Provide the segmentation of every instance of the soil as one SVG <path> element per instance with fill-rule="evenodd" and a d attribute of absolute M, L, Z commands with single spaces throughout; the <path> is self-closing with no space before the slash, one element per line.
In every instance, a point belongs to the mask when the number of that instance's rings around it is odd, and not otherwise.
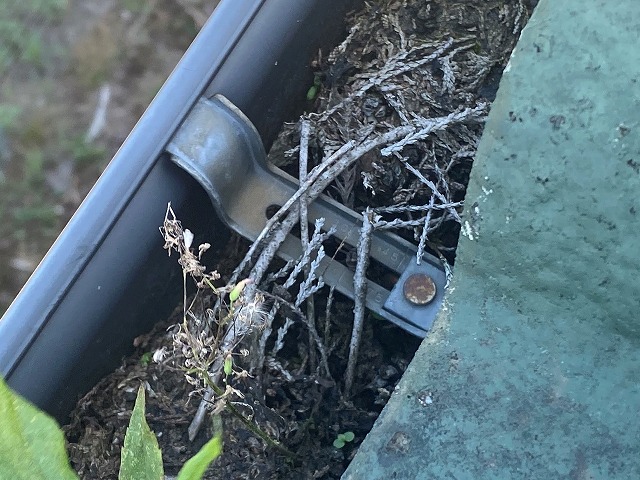
<path fill-rule="evenodd" d="M 503 69 L 533 6 L 517 1 L 482 0 L 413 2 L 380 0 L 353 14 L 351 34 L 335 52 L 318 56 L 314 63 L 317 80 L 309 96 L 309 109 L 319 113 L 308 117 L 312 124 L 310 167 L 348 140 L 373 132 L 384 133 L 418 115 L 427 119 L 451 115 L 493 99 Z M 342 380 L 346 368 L 353 320 L 353 302 L 336 295 L 329 313 L 329 328 L 320 335 L 328 351 L 330 376 L 313 369 L 305 323 L 294 319 L 273 362 L 249 375 L 237 374 L 226 377 L 227 385 L 236 390 L 232 404 L 264 432 L 281 443 L 292 455 L 266 445 L 227 409 L 222 410 L 225 452 L 204 475 L 208 479 L 292 478 L 339 479 L 391 394 L 419 345 L 420 340 L 369 314 L 365 323 L 352 396 L 345 399 Z M 200 432 L 193 443 L 188 440 L 187 428 L 201 399 L 201 391 L 186 381 L 181 367 L 186 359 L 174 343 L 184 317 L 181 306 L 173 317 L 159 324 L 151 333 L 135 340 L 136 351 L 80 401 L 65 431 L 73 464 L 83 479 L 117 479 L 119 454 L 138 387 L 144 384 L 147 394 L 147 419 L 160 444 L 168 477 L 176 474 L 182 464 L 211 437 L 211 424 Z M 334 181 L 327 193 L 359 213 L 372 206 L 378 213 L 379 224 L 397 221 L 403 224 L 396 232 L 417 244 L 424 235 L 426 249 L 453 264 L 460 227 L 459 215 L 473 158 L 487 110 L 399 148 L 399 156 L 382 157 L 377 151 L 366 155 Z M 297 176 L 296 150 L 300 141 L 300 124 L 286 125 L 269 155 L 273 163 Z M 222 257 L 225 263 L 215 266 L 223 286 L 248 247 L 243 238 L 232 237 Z M 195 318 L 204 318 L 215 299 L 197 295 L 192 310 Z M 325 325 L 326 289 L 315 295 L 316 325 Z M 431 53 L 450 38 L 454 39 L 442 56 L 422 65 L 419 56 Z M 287 299 L 288 294 L 275 283 L 259 285 L 266 295 Z M 404 51 L 409 53 L 382 83 L 375 81 Z M 339 448 L 332 446 L 339 433 L 353 432 L 354 440 Z M 274 333 L 286 323 L 286 315 L 277 315 L 272 326 Z M 164 349 L 169 358 L 152 362 L 151 355 Z M 438 193 L 413 173 L 413 169 L 436 186 Z M 444 206 L 428 212 L 425 224 L 425 204 Z M 268 344 L 270 348 L 278 341 L 271 337 Z M 245 366 L 238 356 L 237 368 Z M 413 49 L 428 42 L 432 45 Z"/>
<path fill-rule="evenodd" d="M 226 410 L 222 412 L 223 423 L 224 453 L 207 472 L 204 479 L 339 478 L 382 409 L 418 347 L 421 340 L 383 322 L 369 322 L 365 328 L 356 389 L 358 393 L 348 405 L 342 401 L 339 390 L 331 381 L 319 382 L 307 373 L 298 371 L 304 362 L 297 346 L 307 344 L 306 331 L 298 327 L 289 331 L 287 344 L 279 359 L 293 375 L 293 380 L 283 378 L 278 371 L 266 369 L 259 384 L 256 378 L 234 380 L 231 384 L 245 395 L 234 404 L 240 411 L 253 418 L 263 431 L 282 442 L 285 447 L 295 454 L 294 458 L 267 446 Z M 170 319 L 157 325 L 152 332 L 136 339 L 136 352 L 124 360 L 121 367 L 98 383 L 79 403 L 72 415 L 72 422 L 64 427 L 72 464 L 83 479 L 116 479 L 119 467 L 121 449 L 138 388 L 142 384 L 146 389 L 147 422 L 158 438 L 167 476 L 176 475 L 180 468 L 212 435 L 213 427 L 209 422 L 192 443 L 188 439 L 187 428 L 193 417 L 200 399 L 174 361 L 156 362 L 149 359 L 150 354 L 163 348 L 172 351 L 175 326 L 182 321 L 182 306 Z M 330 361 L 333 374 L 338 378 L 345 368 L 352 312 L 352 306 L 342 299 L 333 311 L 332 328 L 336 342 Z M 356 439 L 339 450 L 332 445 L 338 434 L 352 431 Z M 237 259 L 238 243 L 246 243 L 238 237 L 231 239 L 223 256 Z"/>

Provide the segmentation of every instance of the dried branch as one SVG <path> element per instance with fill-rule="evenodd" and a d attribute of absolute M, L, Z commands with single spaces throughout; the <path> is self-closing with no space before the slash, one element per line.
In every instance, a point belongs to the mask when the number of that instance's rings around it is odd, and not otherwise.
<path fill-rule="evenodd" d="M 254 298 L 250 301 L 243 301 L 243 303 L 233 316 L 233 320 L 227 329 L 223 339 L 217 350 L 217 356 L 208 369 L 208 385 L 218 385 L 223 371 L 224 361 L 240 342 L 249 332 L 263 324 L 265 317 L 265 313 L 262 309 L 262 302 Z M 193 441 L 199 430 L 206 414 L 207 405 L 211 402 L 214 395 L 213 389 L 207 385 L 204 396 L 188 429 L 188 434 L 190 441 Z"/>
<path fill-rule="evenodd" d="M 445 117 L 441 117 L 429 119 L 419 118 L 414 119 L 422 128 L 416 131 L 413 131 L 401 140 L 381 150 L 382 156 L 388 156 L 394 153 L 399 152 L 404 148 L 426 138 L 433 132 L 438 130 L 442 130 L 451 124 L 477 120 L 481 118 L 486 114 L 487 104 L 483 102 L 472 108 L 466 108 L 461 111 L 451 113 Z"/>
<path fill-rule="evenodd" d="M 259 380 L 261 379 L 261 366 L 264 365 L 266 348 L 267 342 L 272 332 L 272 325 L 280 306 L 280 302 L 275 301 L 265 320 L 263 330 L 258 345 L 258 350 L 256 358 L 254 371 Z M 261 388 L 262 382 L 258 381 L 257 383 Z"/>
<path fill-rule="evenodd" d="M 325 313 L 324 334 L 324 338 L 325 342 L 328 342 L 329 338 L 331 312 L 331 310 L 334 295 L 335 287 L 331 286 L 327 297 L 327 301 L 325 309 Z"/>
<path fill-rule="evenodd" d="M 433 210 L 435 195 L 431 196 L 427 214 L 425 218 L 416 254 L 416 261 L 419 266 L 422 260 L 427 239 L 428 232 L 430 231 L 430 227 L 431 217 Z"/>
<path fill-rule="evenodd" d="M 371 235 L 373 230 L 372 221 L 373 212 L 368 208 L 363 214 L 363 223 L 360 234 L 357 251 L 358 255 L 354 277 L 354 298 L 355 302 L 354 313 L 354 321 L 350 345 L 349 355 L 345 378 L 345 386 L 344 395 L 346 399 L 350 397 L 354 379 L 361 336 L 364 321 L 367 289 L 366 271 L 369 263 L 369 253 L 371 241 Z"/>
<path fill-rule="evenodd" d="M 325 122 L 330 118 L 339 110 L 347 107 L 361 97 L 372 88 L 381 86 L 394 77 L 433 61 L 438 58 L 454 43 L 451 38 L 439 45 L 430 43 L 425 43 L 412 48 L 409 50 L 403 50 L 396 55 L 390 58 L 384 67 L 369 74 L 360 82 L 361 86 L 353 93 L 334 106 L 320 114 L 310 114 L 310 118 L 319 123 Z M 433 48 L 438 47 L 430 54 L 419 58 L 415 60 L 408 60 L 408 58 L 429 48 Z"/>
<path fill-rule="evenodd" d="M 279 224 L 284 216 L 288 214 L 290 208 L 299 201 L 300 197 L 307 192 L 320 175 L 344 153 L 352 149 L 357 143 L 352 141 L 344 145 L 319 165 L 313 169 L 307 177 L 305 183 L 301 185 L 297 191 L 269 220 L 260 234 L 252 244 L 247 253 L 239 265 L 235 269 L 228 284 L 235 284 L 238 280 L 247 266 L 252 263 L 253 257 L 267 236 L 271 234 L 275 226 Z"/>
<path fill-rule="evenodd" d="M 383 207 L 379 207 L 372 209 L 376 213 L 393 213 L 416 212 L 420 212 L 432 210 L 436 211 L 439 210 L 447 210 L 451 208 L 458 208 L 462 206 L 464 202 L 451 202 L 440 204 L 432 204 L 432 202 L 426 205 L 398 205 Z"/>

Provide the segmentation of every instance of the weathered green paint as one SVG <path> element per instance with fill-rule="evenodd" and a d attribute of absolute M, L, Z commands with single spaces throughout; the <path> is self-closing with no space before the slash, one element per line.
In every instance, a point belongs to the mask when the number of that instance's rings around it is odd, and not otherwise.
<path fill-rule="evenodd" d="M 472 172 L 465 213 L 473 240 L 462 237 L 453 285 L 446 306 L 392 398 L 343 478 L 348 479 L 605 479 L 640 478 L 640 319 L 638 275 L 640 264 L 640 3 L 636 0 L 541 0 L 524 32 L 502 80 Z"/>

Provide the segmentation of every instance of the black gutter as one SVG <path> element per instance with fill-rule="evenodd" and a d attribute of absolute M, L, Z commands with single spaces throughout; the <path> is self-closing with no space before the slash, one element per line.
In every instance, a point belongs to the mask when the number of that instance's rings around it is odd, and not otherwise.
<path fill-rule="evenodd" d="M 174 262 L 165 256 L 159 231 L 168 201 L 190 229 L 204 233 L 211 242 L 211 236 L 226 237 L 227 231 L 213 215 L 210 202 L 194 181 L 161 155 L 166 144 L 200 95 L 224 94 L 251 118 L 268 149 L 282 123 L 297 114 L 312 78 L 308 65 L 321 46 L 326 51 L 340 39 L 345 12 L 355 1 L 326 0 L 223 0 L 46 256 L 0 322 L 0 371 L 15 390 L 62 420 L 78 398 L 102 376 L 117 366 L 123 354 L 132 349 L 132 339 L 166 317 L 180 300 L 181 276 Z"/>

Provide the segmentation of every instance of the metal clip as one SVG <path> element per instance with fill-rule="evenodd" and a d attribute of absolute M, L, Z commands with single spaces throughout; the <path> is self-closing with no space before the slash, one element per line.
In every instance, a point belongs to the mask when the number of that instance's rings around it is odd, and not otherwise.
<path fill-rule="evenodd" d="M 267 163 L 266 156 L 259 134 L 245 115 L 228 100 L 219 94 L 211 99 L 201 99 L 193 108 L 166 148 L 173 161 L 197 180 L 209 195 L 218 214 L 227 225 L 249 240 L 255 241 L 267 222 L 267 209 L 272 206 L 281 206 L 297 191 L 298 183 L 294 178 Z M 416 336 L 424 337 L 431 326 L 443 300 L 446 276 L 440 260 L 430 255 L 425 255 L 420 265 L 415 262 L 415 246 L 394 234 L 376 231 L 372 235 L 370 257 L 400 278 L 390 291 L 372 280 L 368 280 L 366 303 L 368 309 Z M 334 226 L 336 239 L 354 247 L 358 244 L 361 219 L 357 214 L 323 195 L 308 206 L 309 221 L 323 217 L 327 227 Z M 325 258 L 321 267 L 325 283 L 333 286 L 341 293 L 353 299 L 353 273 L 348 267 L 333 259 Z M 289 235 L 277 253 L 284 260 L 297 259 L 302 253 L 300 240 Z"/>

